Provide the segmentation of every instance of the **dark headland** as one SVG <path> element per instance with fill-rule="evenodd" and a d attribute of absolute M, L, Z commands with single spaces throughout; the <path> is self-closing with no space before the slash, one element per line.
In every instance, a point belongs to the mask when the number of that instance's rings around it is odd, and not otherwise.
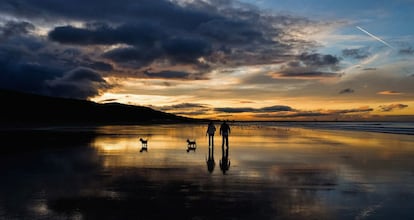
<path fill-rule="evenodd" d="M 162 123 L 181 123 L 196 122 L 200 120 L 183 117 L 141 106 L 129 105 L 117 103 L 105 103 L 103 104 L 90 101 L 73 99 L 52 97 L 1 89 L 0 90 L 0 101 L 2 102 L 0 110 L 0 125 L 6 126 L 9 125 L 49 125 L 53 124 L 60 125 L 94 125 L 117 124 L 139 124 Z"/>

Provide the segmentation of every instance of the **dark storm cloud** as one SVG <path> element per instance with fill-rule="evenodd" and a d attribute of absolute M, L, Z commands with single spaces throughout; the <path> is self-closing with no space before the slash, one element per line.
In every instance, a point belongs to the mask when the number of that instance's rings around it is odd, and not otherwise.
<path fill-rule="evenodd" d="M 110 45 L 122 43 L 132 45 L 150 45 L 159 40 L 165 39 L 167 34 L 158 26 L 149 22 L 145 23 L 142 23 L 135 24 L 126 24 L 116 27 L 111 27 L 104 23 L 94 23 L 90 24 L 85 28 L 79 28 L 71 26 L 62 26 L 54 28 L 48 35 L 50 39 L 61 43 L 83 45 L 99 44 L 106 45 Z"/>
<path fill-rule="evenodd" d="M 411 47 L 406 47 L 408 48 L 400 49 L 399 52 L 400 54 L 405 55 L 413 55 L 414 53 L 414 49 Z"/>
<path fill-rule="evenodd" d="M 18 22 L 14 21 L 10 21 L 5 24 L 5 25 L 0 27 L 0 40 L 2 39 L 12 37 L 10 36 L 22 35 L 26 34 L 35 29 L 35 26 L 32 24 L 26 21 Z"/>
<path fill-rule="evenodd" d="M 59 65 L 66 68 L 66 70 L 71 69 L 78 67 L 86 67 L 92 69 L 96 71 L 109 72 L 114 70 L 114 66 L 110 63 L 98 58 L 93 58 L 84 53 L 83 51 L 71 48 L 67 49 L 62 49 L 58 47 L 51 50 L 47 50 L 40 53 L 42 56 L 46 57 L 58 63 L 54 65 Z"/>
<path fill-rule="evenodd" d="M 204 40 L 195 38 L 175 38 L 167 41 L 163 44 L 163 48 L 167 56 L 169 56 L 171 60 L 187 63 L 195 62 L 196 59 L 202 56 L 209 55 L 211 52 L 211 47 L 210 43 Z"/>
<path fill-rule="evenodd" d="M 123 48 L 119 48 L 111 50 L 102 54 L 102 57 L 106 58 L 119 63 L 127 63 L 132 64 L 137 67 L 142 67 L 148 65 L 153 62 L 156 58 L 158 58 L 162 56 L 162 51 L 149 48 L 124 47 Z"/>
<path fill-rule="evenodd" d="M 356 92 L 354 90 L 350 88 L 347 88 L 342 90 L 338 93 L 341 94 L 348 94 Z"/>
<path fill-rule="evenodd" d="M 0 58 L 0 87 L 27 92 L 31 92 L 39 94 L 80 99 L 86 99 L 98 95 L 102 91 L 110 88 L 111 86 L 97 73 L 90 70 L 77 69 L 63 74 L 62 69 L 54 68 L 37 64 L 23 63 L 10 63 Z"/>
<path fill-rule="evenodd" d="M 164 71 L 156 72 L 144 71 L 144 75 L 149 78 L 154 78 L 171 79 L 190 79 L 188 78 L 192 75 L 190 73 L 177 71 Z"/>
<path fill-rule="evenodd" d="M 29 19 L 39 19 L 80 20 L 92 20 L 110 22 L 116 23 L 134 20 L 150 20 L 163 23 L 169 26 L 177 26 L 183 28 L 193 28 L 201 23 L 211 19 L 211 13 L 205 10 L 200 10 L 194 7 L 190 11 L 184 8 L 167 0 L 124 0 L 120 2 L 109 0 L 89 0 L 87 1 L 81 0 L 61 1 L 49 0 L 20 0 L 16 1 L 0 1 L 0 9 L 3 13 L 10 14 Z"/>
<path fill-rule="evenodd" d="M 293 61 L 281 72 L 310 77 L 330 77 L 329 72 L 336 69 L 339 60 L 336 56 L 305 52 L 316 46 L 314 42 L 296 38 L 296 33 L 307 27 L 313 25 L 317 26 L 322 24 L 303 17 L 270 14 L 240 2 L 228 0 L 191 1 L 147 0 L 124 0 L 120 2 L 109 0 L 92 0 L 88 1 L 78 0 L 67 1 L 45 0 L 0 1 L 0 13 L 17 21 L 28 20 L 32 22 L 10 22 L 1 28 L 3 38 L 7 37 L 8 44 L 18 47 L 23 56 L 18 59 L 10 58 L 1 62 L 9 62 L 1 77 L 8 80 L 0 83 L 5 84 L 12 79 L 19 78 L 17 87 L 24 88 L 21 66 L 35 68 L 36 71 L 25 72 L 28 78 L 36 78 L 28 83 L 34 86 L 31 90 L 42 91 L 53 85 L 61 91 L 71 91 L 63 88 L 73 86 L 74 80 L 67 84 L 63 76 L 76 69 L 85 67 L 98 74 L 134 77 L 195 80 L 206 79 L 205 74 L 215 68 L 265 64 L 279 64 Z M 85 83 L 81 80 L 82 85 L 74 90 L 91 86 L 90 92 L 81 91 L 68 94 L 72 97 L 76 93 L 81 96 L 98 94 L 99 90 L 109 88 L 102 82 Z M 46 39 L 30 33 L 37 28 L 32 24 L 47 26 L 53 25 Z M 55 83 L 45 85 L 46 80 Z M 27 42 L 22 46 L 18 43 L 22 41 Z M 300 66 L 294 67 L 294 60 Z M 38 50 L 36 55 L 30 51 Z M 299 51 L 300 55 L 294 55 Z"/>
<path fill-rule="evenodd" d="M 364 59 L 370 56 L 370 54 L 367 49 L 368 48 L 357 48 L 353 49 L 346 49 L 342 50 L 342 55 L 345 57 L 350 57 L 356 59 Z"/>
<path fill-rule="evenodd" d="M 94 60 L 82 57 L 82 51 L 74 49 L 61 48 L 55 47 L 48 42 L 34 36 L 21 28 L 6 39 L 5 37 L 0 47 L 0 87 L 10 89 L 46 95 L 68 97 L 83 99 L 89 98 L 110 87 L 101 77 L 97 72 L 91 71 L 80 71 L 79 66 L 88 66 L 93 67 L 98 70 L 106 71 L 111 69 L 111 65 L 104 62 Z M 30 25 L 24 24 L 25 27 Z"/>
<path fill-rule="evenodd" d="M 56 96 L 69 98 L 86 99 L 98 95 L 100 91 L 105 90 L 112 87 L 104 80 L 100 74 L 90 69 L 84 68 L 79 68 L 72 70 L 65 73 L 60 77 L 45 82 L 48 86 L 48 92 Z"/>
<path fill-rule="evenodd" d="M 341 60 L 335 56 L 329 54 L 309 53 L 303 53 L 297 58 L 301 61 L 306 65 L 308 66 L 325 67 L 327 66 L 330 67 L 336 66 L 339 62 Z"/>
<path fill-rule="evenodd" d="M 302 78 L 304 79 L 321 78 L 339 77 L 342 75 L 331 71 L 335 71 L 339 69 L 338 65 L 341 60 L 337 57 L 329 54 L 311 53 L 303 53 L 295 57 L 291 58 L 292 60 L 283 65 L 279 71 L 271 74 L 273 78 Z"/>
<path fill-rule="evenodd" d="M 211 45 L 205 40 L 194 38 L 174 38 L 172 39 L 164 39 L 158 43 L 161 45 L 152 46 L 147 44 L 142 46 L 135 46 L 113 49 L 103 54 L 103 57 L 110 59 L 116 62 L 125 63 L 134 63 L 138 66 L 145 66 L 153 62 L 158 59 L 167 59 L 173 63 L 188 63 L 198 65 L 199 63 L 197 59 L 203 56 L 208 56 L 211 52 Z"/>
<path fill-rule="evenodd" d="M 46 80 L 52 79 L 58 75 L 59 75 L 59 70 L 43 66 L 33 64 L 23 63 L 15 63 L 11 65 L 4 64 L 2 59 L 0 62 L 1 67 L 0 68 L 0 87 L 10 89 L 28 92 L 39 93 L 43 93 L 45 88 L 44 84 Z"/>
<path fill-rule="evenodd" d="M 286 54 L 293 48 L 302 47 L 309 47 L 313 43 L 304 41 L 300 42 L 288 37 L 290 28 L 308 25 L 312 22 L 306 19 L 286 16 L 271 16 L 244 5 L 233 6 L 234 1 L 195 1 L 188 3 L 175 4 L 167 1 L 139 1 L 135 3 L 127 1 L 128 6 L 116 6 L 113 10 L 111 15 L 115 20 L 108 20 L 106 16 L 95 20 L 99 20 L 98 25 L 88 25 L 82 28 L 78 28 L 71 26 L 65 26 L 57 27 L 48 34 L 50 39 L 63 43 L 83 45 L 98 44 L 110 45 L 120 43 L 129 45 L 128 49 L 116 49 L 106 52 L 105 57 L 117 62 L 135 62 L 147 65 L 159 59 L 166 59 L 173 63 L 193 63 L 197 69 L 201 67 L 197 64 L 197 58 L 202 57 L 214 64 L 239 65 L 261 64 L 279 62 L 285 59 Z M 332 57 L 327 56 L 315 57 L 317 64 L 332 62 Z M 61 12 L 68 17 L 80 17 L 88 10 L 82 9 L 74 14 Z M 84 14 L 86 19 L 93 15 Z M 105 0 L 98 5 L 106 5 Z M 126 11 L 117 10 L 126 7 Z M 141 22 L 135 25 L 136 20 Z M 274 27 L 276 23 L 280 27 Z M 303 59 L 309 59 L 305 55 Z"/>
<path fill-rule="evenodd" d="M 403 109 L 408 107 L 408 105 L 402 104 L 392 104 L 388 105 L 383 105 L 379 106 L 380 110 L 380 111 L 385 112 L 389 112 L 391 111 Z"/>
<path fill-rule="evenodd" d="M 26 21 L 9 21 L 1 25 L 0 23 L 0 45 L 2 49 L 7 47 L 11 48 L 15 47 L 17 51 L 17 49 L 26 49 L 30 51 L 34 51 L 39 49 L 44 46 L 40 39 L 35 38 L 29 34 L 34 30 L 35 30 L 35 26 L 31 23 Z M 25 51 L 21 51 L 21 53 L 25 53 Z"/>
<path fill-rule="evenodd" d="M 265 37 L 261 31 L 260 26 L 255 26 L 248 21 L 240 20 L 233 20 L 225 18 L 218 19 L 212 20 L 202 24 L 198 28 L 198 32 L 206 36 L 214 39 L 219 41 L 230 42 L 233 44 L 250 44 L 260 42 L 266 42 Z"/>
<path fill-rule="evenodd" d="M 111 71 L 113 70 L 113 66 L 111 64 L 100 61 L 93 61 L 85 65 L 86 66 L 92 69 L 98 70 L 101 71 Z"/>
<path fill-rule="evenodd" d="M 34 56 L 29 51 L 21 48 L 26 44 L 22 40 L 22 45 L 19 47 L 12 45 L 0 46 L 0 86 L 3 88 L 13 89 L 30 92 L 37 93 L 43 92 L 44 88 L 44 84 L 45 80 L 53 79 L 55 77 L 61 75 L 61 69 L 57 67 L 41 64 L 35 63 L 33 59 L 30 59 Z"/>

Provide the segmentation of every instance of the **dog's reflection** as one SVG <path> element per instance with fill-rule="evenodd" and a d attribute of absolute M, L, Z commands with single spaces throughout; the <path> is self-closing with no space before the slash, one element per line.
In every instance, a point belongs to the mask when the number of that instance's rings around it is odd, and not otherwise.
<path fill-rule="evenodd" d="M 187 139 L 187 150 L 186 150 L 187 152 L 191 151 L 195 151 L 197 147 L 196 140 L 191 140 Z"/>
<path fill-rule="evenodd" d="M 142 145 L 140 152 L 147 151 L 148 151 L 148 139 L 144 140 L 145 139 L 140 138 L 140 143 L 141 141 Z"/>

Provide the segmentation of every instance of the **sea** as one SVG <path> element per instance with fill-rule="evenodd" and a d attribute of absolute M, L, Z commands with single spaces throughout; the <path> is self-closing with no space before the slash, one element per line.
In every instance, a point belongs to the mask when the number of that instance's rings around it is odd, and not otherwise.
<path fill-rule="evenodd" d="M 388 219 L 414 219 L 414 123 L 404 122 L 230 122 L 230 133 L 227 147 L 219 133 L 220 121 L 215 124 L 217 129 L 213 142 L 210 146 L 206 135 L 207 123 L 183 124 L 72 126 L 0 126 L 0 219 L 164 219 L 168 218 L 187 219 Z M 196 141 L 196 149 L 189 149 L 187 140 Z M 148 141 L 145 150 L 140 138 Z"/>

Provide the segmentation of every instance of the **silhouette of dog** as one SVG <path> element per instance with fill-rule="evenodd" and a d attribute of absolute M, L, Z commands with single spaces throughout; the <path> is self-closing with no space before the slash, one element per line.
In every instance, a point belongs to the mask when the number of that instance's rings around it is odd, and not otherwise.
<path fill-rule="evenodd" d="M 196 141 L 197 140 L 190 141 L 188 138 L 187 141 L 188 144 L 187 147 L 187 152 L 191 151 L 191 150 L 195 151 L 197 146 Z"/>
<path fill-rule="evenodd" d="M 140 143 L 141 141 L 142 145 L 140 152 L 147 151 L 148 151 L 148 140 L 143 140 L 145 139 L 140 138 Z"/>

